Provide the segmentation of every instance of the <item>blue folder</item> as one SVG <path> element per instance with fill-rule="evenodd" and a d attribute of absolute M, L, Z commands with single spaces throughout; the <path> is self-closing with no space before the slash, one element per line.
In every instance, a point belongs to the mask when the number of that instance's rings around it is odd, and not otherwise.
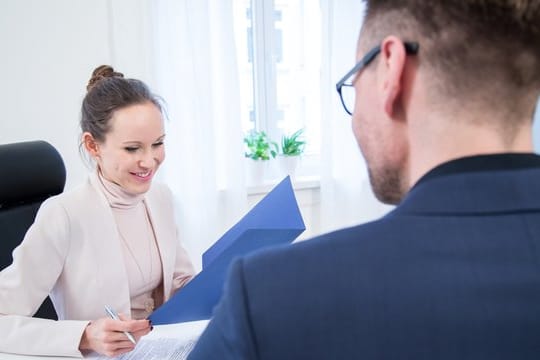
<path fill-rule="evenodd" d="M 198 274 L 184 287 L 150 315 L 149 319 L 156 325 L 210 319 L 214 307 L 220 300 L 228 268 L 235 258 L 263 248 L 289 243 L 295 239 L 306 229 L 299 210 L 290 179 L 286 177 L 236 224 L 205 252 L 202 257 L 203 270 Z"/>

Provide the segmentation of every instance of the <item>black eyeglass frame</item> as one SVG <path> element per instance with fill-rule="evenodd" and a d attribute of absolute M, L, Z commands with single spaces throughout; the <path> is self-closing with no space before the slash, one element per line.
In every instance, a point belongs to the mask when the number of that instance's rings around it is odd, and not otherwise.
<path fill-rule="evenodd" d="M 352 82 L 348 84 L 344 82 L 349 79 L 352 75 L 358 72 L 370 64 L 381 51 L 381 47 L 382 46 L 378 45 L 373 48 L 361 59 L 359 61 L 343 78 L 336 83 L 336 89 L 340 97 L 341 102 L 345 110 L 349 115 L 354 115 L 347 107 L 344 101 L 342 94 L 342 86 L 353 86 Z M 416 42 L 404 42 L 405 51 L 409 55 L 417 55 L 419 48 L 419 44 Z"/>

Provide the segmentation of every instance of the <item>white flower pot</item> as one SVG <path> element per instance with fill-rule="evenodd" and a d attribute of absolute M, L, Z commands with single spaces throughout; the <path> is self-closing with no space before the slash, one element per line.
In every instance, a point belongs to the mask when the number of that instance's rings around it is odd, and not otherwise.
<path fill-rule="evenodd" d="M 268 160 L 259 160 L 247 159 L 247 185 L 259 185 L 263 184 L 268 165 Z"/>
<path fill-rule="evenodd" d="M 300 160 L 300 156 L 292 156 L 280 155 L 279 158 L 280 167 L 282 172 L 285 176 L 288 175 L 292 178 L 294 178 L 296 173 L 296 170 L 298 166 Z"/>

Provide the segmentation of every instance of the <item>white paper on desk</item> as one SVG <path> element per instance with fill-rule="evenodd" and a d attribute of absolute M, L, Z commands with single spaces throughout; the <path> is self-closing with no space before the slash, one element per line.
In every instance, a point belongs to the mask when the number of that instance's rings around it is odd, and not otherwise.
<path fill-rule="evenodd" d="M 140 339 L 133 351 L 114 358 L 92 354 L 84 357 L 88 359 L 103 360 L 137 360 L 142 359 L 146 360 L 163 359 L 181 360 L 186 359 L 188 354 L 193 348 L 197 340 L 208 324 L 208 320 L 197 321 L 167 325 L 157 325 L 151 333 Z"/>

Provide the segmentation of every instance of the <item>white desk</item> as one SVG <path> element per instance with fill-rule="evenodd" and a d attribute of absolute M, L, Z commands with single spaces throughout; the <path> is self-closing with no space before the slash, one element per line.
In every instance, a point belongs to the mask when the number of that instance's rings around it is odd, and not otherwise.
<path fill-rule="evenodd" d="M 187 346 L 189 349 L 206 327 L 208 320 L 199 321 L 167 325 L 156 325 L 151 333 L 140 339 L 135 350 L 130 353 L 112 359 L 125 360 L 146 359 L 144 360 L 159 359 L 164 359 L 168 358 L 170 354 L 181 352 Z M 0 360 L 33 360 L 31 359 L 64 360 L 75 359 L 77 358 L 63 357 L 29 356 L 0 353 Z M 85 359 L 103 360 L 111 358 L 101 356 L 93 354 L 85 357 Z"/>

